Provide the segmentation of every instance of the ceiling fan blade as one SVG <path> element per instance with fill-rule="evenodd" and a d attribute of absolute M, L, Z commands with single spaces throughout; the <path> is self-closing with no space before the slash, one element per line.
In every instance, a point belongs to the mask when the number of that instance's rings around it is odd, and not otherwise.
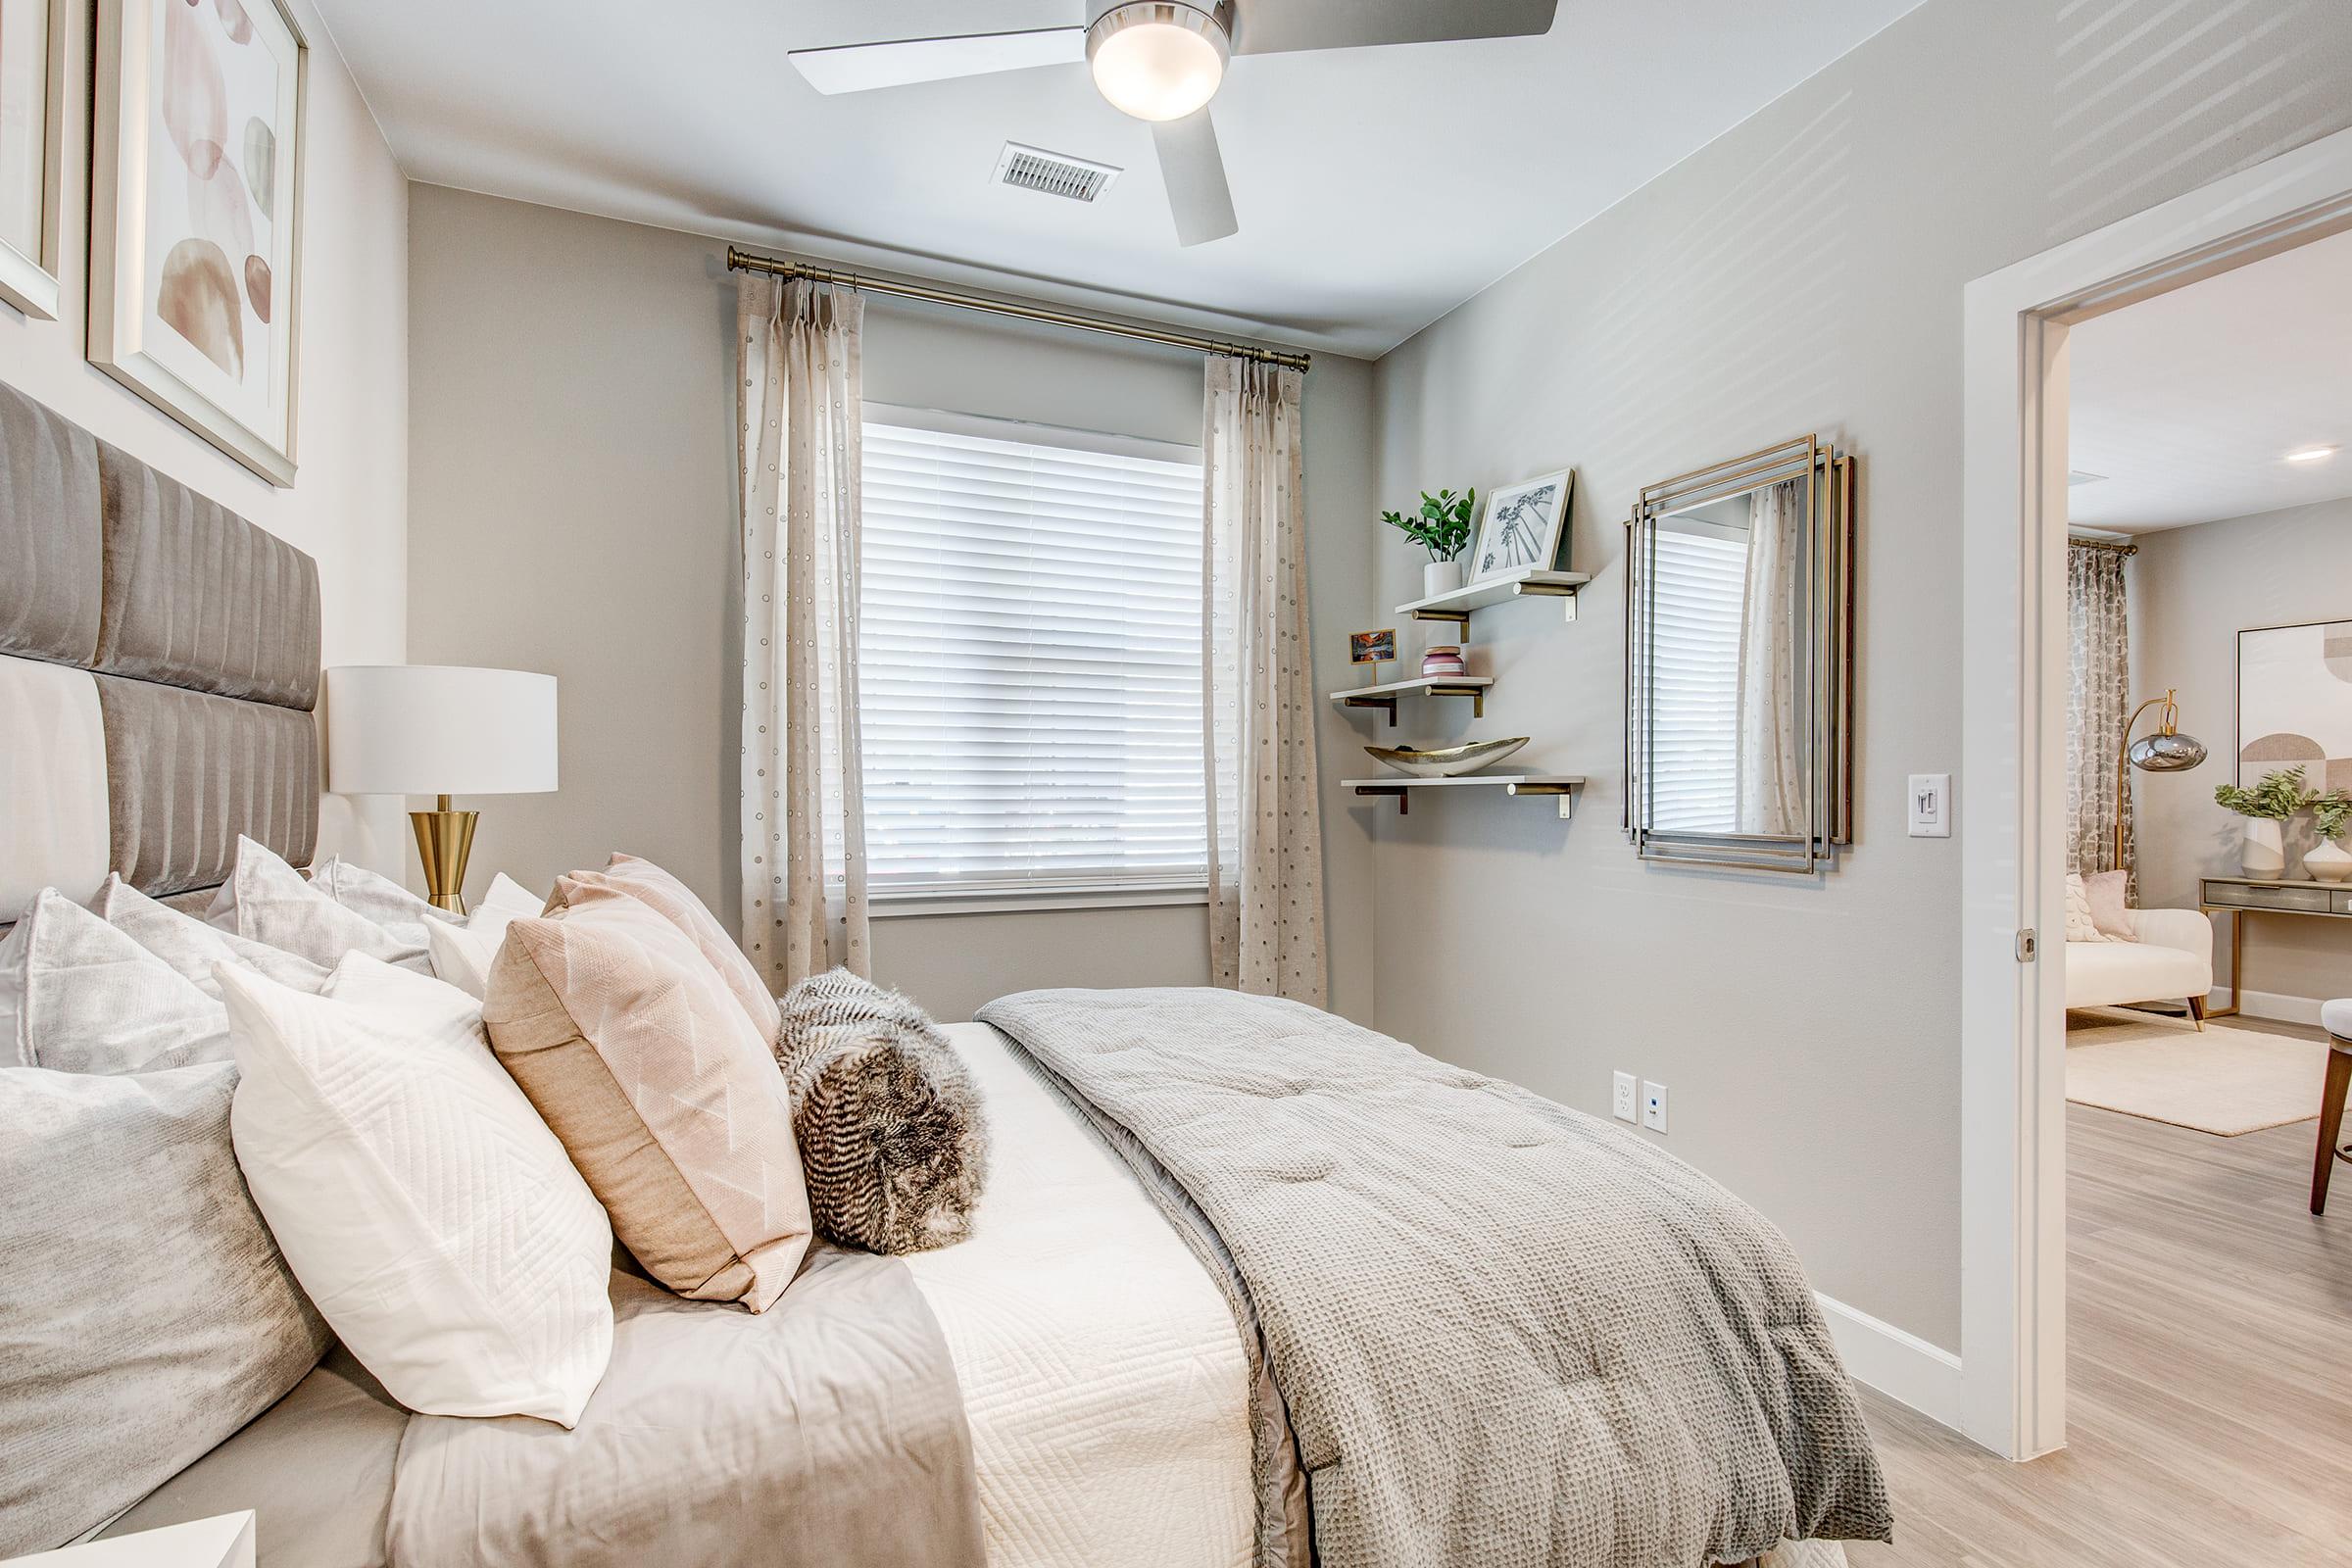
<path fill-rule="evenodd" d="M 1191 247 L 1232 235 L 1239 227 L 1225 170 L 1209 112 L 1205 107 L 1183 119 L 1152 123 L 1152 133 L 1181 247 Z"/>
<path fill-rule="evenodd" d="M 1238 55 L 1544 34 L 1552 27 L 1558 0 L 1234 0 L 1233 50 Z"/>
<path fill-rule="evenodd" d="M 1084 27 L 1056 27 L 1031 30 L 880 42 L 790 51 L 787 58 L 820 93 L 834 94 L 1086 61 Z"/>

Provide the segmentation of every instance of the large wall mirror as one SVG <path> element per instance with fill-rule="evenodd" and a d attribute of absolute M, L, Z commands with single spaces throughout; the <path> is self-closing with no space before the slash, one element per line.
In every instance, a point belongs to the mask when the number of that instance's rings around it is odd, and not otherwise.
<path fill-rule="evenodd" d="M 1809 874 L 1834 867 L 1839 847 L 1850 842 L 1853 461 L 1810 436 L 1645 487 L 1628 528 L 1626 830 L 1643 859 L 1750 870 Z"/>

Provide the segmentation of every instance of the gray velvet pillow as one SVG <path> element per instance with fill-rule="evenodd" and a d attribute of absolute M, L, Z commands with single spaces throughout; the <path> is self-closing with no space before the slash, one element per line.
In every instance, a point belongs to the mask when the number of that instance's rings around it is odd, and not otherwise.
<path fill-rule="evenodd" d="M 110 1519 L 223 1441 L 292 1389 L 319 1360 L 330 1338 L 286 1266 L 248 1193 L 232 1150 L 228 1113 L 238 1070 L 221 1061 L 138 1074 L 87 1075 L 23 1067 L 0 1070 L 0 1558 L 55 1548 Z"/>
<path fill-rule="evenodd" d="M 951 1245 L 968 1237 L 986 1174 L 987 1135 L 981 1096 L 953 1046 L 920 1008 L 905 997 L 838 968 L 799 983 L 782 1000 L 776 1056 L 789 1085 L 794 1123 L 816 1231 L 835 1242 L 884 1253 L 911 1252 Z"/>

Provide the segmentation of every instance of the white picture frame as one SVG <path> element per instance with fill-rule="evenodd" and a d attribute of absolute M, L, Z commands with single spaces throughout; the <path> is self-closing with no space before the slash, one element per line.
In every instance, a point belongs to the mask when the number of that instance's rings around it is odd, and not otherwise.
<path fill-rule="evenodd" d="M 304 116 L 307 104 L 308 43 L 281 0 L 98 0 L 95 59 L 88 356 L 92 364 L 274 485 L 291 487 L 296 474 Z"/>
<path fill-rule="evenodd" d="M 1564 469 L 1494 490 L 1487 497 L 1470 558 L 1469 580 L 1474 583 L 1530 569 L 1552 569 L 1557 563 L 1573 497 L 1573 469 Z"/>
<path fill-rule="evenodd" d="M 0 0 L 0 299 L 29 318 L 56 319 L 60 307 L 60 245 L 63 169 L 66 0 Z"/>

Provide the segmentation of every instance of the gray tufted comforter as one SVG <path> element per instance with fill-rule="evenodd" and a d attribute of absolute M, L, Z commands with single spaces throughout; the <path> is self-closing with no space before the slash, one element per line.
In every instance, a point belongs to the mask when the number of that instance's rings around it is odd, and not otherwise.
<path fill-rule="evenodd" d="M 1259 1332 L 1308 1483 L 1315 1554 L 1324 1568 L 1533 1564 L 1654 1568 L 1745 1562 L 1788 1539 L 1889 1539 L 1888 1499 L 1853 1396 L 1793 1250 L 1762 1216 L 1686 1164 L 1631 1134 L 1299 1004 L 1210 990 L 1026 992 L 982 1008 L 1163 1194 L 1172 1186 L 1215 1234 L 1196 1248 Z M 1261 1534 L 1261 1561 L 1281 1552 L 1272 1531 Z M 1261 1477 L 1277 1457 L 1260 1442 Z"/>

